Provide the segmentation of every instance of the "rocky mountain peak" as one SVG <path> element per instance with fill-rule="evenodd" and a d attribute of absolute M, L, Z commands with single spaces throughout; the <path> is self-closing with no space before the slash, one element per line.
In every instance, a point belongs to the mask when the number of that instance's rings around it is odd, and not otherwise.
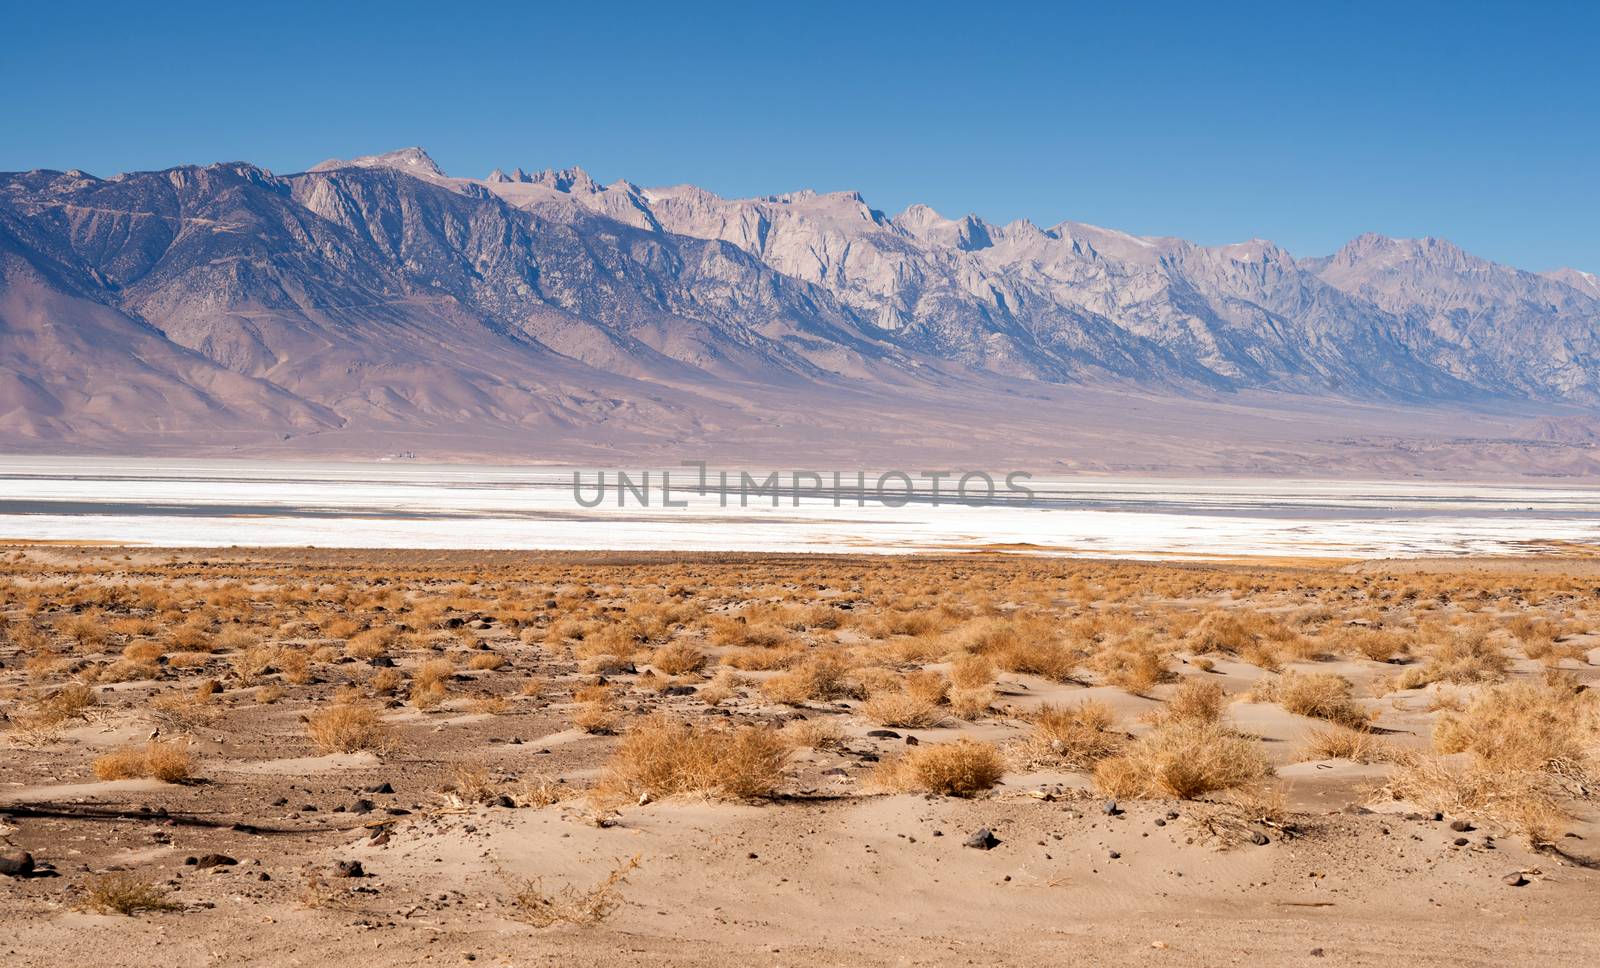
<path fill-rule="evenodd" d="M 448 177 L 423 148 L 413 146 L 384 153 L 364 156 L 346 160 L 328 159 L 308 169 L 314 172 L 354 167 L 365 168 L 388 168 L 398 170 L 419 178 L 430 179 Z"/>

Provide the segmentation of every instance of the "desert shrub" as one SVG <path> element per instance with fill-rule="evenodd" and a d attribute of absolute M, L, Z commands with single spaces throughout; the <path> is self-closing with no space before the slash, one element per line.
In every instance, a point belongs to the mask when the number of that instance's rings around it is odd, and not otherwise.
<path fill-rule="evenodd" d="M 1001 650 L 991 654 L 995 662 L 1003 670 L 1011 672 L 1037 675 L 1058 682 L 1071 682 L 1078 663 L 1078 656 L 1073 650 L 1060 642 L 1048 639 L 1028 639 L 1013 642 Z"/>
<path fill-rule="evenodd" d="M 468 662 L 468 668 L 480 671 L 490 671 L 502 668 L 509 664 L 509 660 L 505 656 L 495 652 L 488 651 L 475 654 Z"/>
<path fill-rule="evenodd" d="M 843 656 L 835 653 L 825 653 L 810 657 L 789 671 L 774 676 L 762 684 L 763 692 L 774 701 L 791 705 L 799 705 L 810 700 L 825 701 L 857 696 L 859 687 L 850 680 L 850 665 Z"/>
<path fill-rule="evenodd" d="M 1121 754 L 1101 760 L 1094 773 L 1095 787 L 1112 796 L 1192 799 L 1211 792 L 1249 785 L 1265 779 L 1273 773 L 1255 740 L 1216 723 L 1176 721 L 1161 726 L 1129 744 Z"/>
<path fill-rule="evenodd" d="M 1434 682 L 1446 682 L 1462 684 L 1481 682 L 1494 682 L 1503 679 L 1510 662 L 1503 649 L 1479 629 L 1465 632 L 1449 634 L 1429 647 L 1422 665 L 1409 668 L 1401 676 L 1397 684 L 1403 689 L 1418 688 Z"/>
<path fill-rule="evenodd" d="M 1113 685 L 1135 695 L 1143 695 L 1168 675 L 1164 656 L 1159 648 L 1151 643 L 1125 643 L 1117 647 L 1105 649 L 1095 656 L 1092 664 L 1108 684 Z"/>
<path fill-rule="evenodd" d="M 685 724 L 657 715 L 633 723 L 607 765 L 601 785 L 602 797 L 634 799 L 643 794 L 655 798 L 689 795 L 721 800 L 748 800 L 772 796 L 781 781 L 790 746 L 777 730 L 765 727 L 720 728 Z"/>
<path fill-rule="evenodd" d="M 319 710 L 309 716 L 306 727 L 308 737 L 320 753 L 345 753 L 361 751 L 385 752 L 390 742 L 390 728 L 382 722 L 376 709 L 356 703 L 342 703 Z"/>
<path fill-rule="evenodd" d="M 1392 748 L 1369 731 L 1352 728 L 1337 724 L 1312 728 L 1307 734 L 1298 755 L 1300 760 L 1342 759 L 1362 763 L 1384 762 L 1393 755 Z"/>
<path fill-rule="evenodd" d="M 85 888 L 85 901 L 89 907 L 102 913 L 132 916 L 145 911 L 173 911 L 182 909 L 182 905 L 171 900 L 166 889 L 136 875 L 121 873 L 110 873 L 92 878 Z"/>
<path fill-rule="evenodd" d="M 1433 733 L 1434 748 L 1441 753 L 1470 752 L 1478 769 L 1497 772 L 1543 772 L 1587 782 L 1600 779 L 1600 706 L 1586 693 L 1554 689 L 1528 682 L 1513 682 L 1481 691 L 1461 712 L 1444 712 L 1436 721 Z"/>
<path fill-rule="evenodd" d="M 409 699 L 412 705 L 419 709 L 429 709 L 439 704 L 444 698 L 447 692 L 447 684 L 455 675 L 454 665 L 448 659 L 436 659 L 425 662 L 419 666 L 412 676 Z"/>
<path fill-rule="evenodd" d="M 60 622 L 58 630 L 81 648 L 86 649 L 98 648 L 109 640 L 109 631 L 102 615 L 90 612 L 68 617 Z"/>
<path fill-rule="evenodd" d="M 734 619 L 720 619 L 713 622 L 711 629 L 711 641 L 714 646 L 724 647 L 773 649 L 790 644 L 793 637 L 789 631 L 777 625 L 765 623 L 750 623 Z"/>
<path fill-rule="evenodd" d="M 994 665 L 988 658 L 980 655 L 962 655 L 951 663 L 950 680 L 956 689 L 976 689 L 992 686 L 994 679 Z"/>
<path fill-rule="evenodd" d="M 872 721 L 882 726 L 909 728 L 925 727 L 935 725 L 941 717 L 937 703 L 906 691 L 876 692 L 860 705 L 860 712 Z"/>
<path fill-rule="evenodd" d="M 638 857 L 619 865 L 597 884 L 589 889 L 579 889 L 567 884 L 555 892 L 548 892 L 539 878 L 515 886 L 511 900 L 511 917 L 539 928 L 562 924 L 592 926 L 606 919 L 621 905 L 620 887 L 627 882 L 627 874 L 638 867 Z"/>
<path fill-rule="evenodd" d="M 153 740 L 141 746 L 128 746 L 97 758 L 93 765 L 94 774 L 101 780 L 115 780 L 147 777 L 170 783 L 180 782 L 192 776 L 192 757 L 187 742 Z"/>
<path fill-rule="evenodd" d="M 1073 706 L 1043 705 L 1028 716 L 1032 729 L 1021 746 L 1029 759 L 1038 762 L 1058 763 L 1079 770 L 1092 769 L 1096 763 L 1119 752 L 1128 740 L 1127 734 L 1114 729 L 1115 718 L 1109 706 L 1096 700 L 1086 700 Z"/>
<path fill-rule="evenodd" d="M 900 756 L 882 761 L 873 775 L 876 785 L 891 791 L 921 791 L 949 796 L 970 797 L 990 789 L 1000 782 L 1004 772 L 1004 761 L 999 751 L 990 744 L 963 739 L 952 743 L 919 745 Z"/>
<path fill-rule="evenodd" d="M 665 675 L 678 676 L 698 672 L 705 667 L 708 660 L 705 654 L 698 649 L 684 642 L 675 642 L 654 651 L 650 658 L 650 665 Z"/>
<path fill-rule="evenodd" d="M 1562 784 L 1549 774 L 1534 770 L 1497 771 L 1474 764 L 1463 769 L 1438 757 L 1405 752 L 1392 755 L 1397 764 L 1383 789 L 1391 799 L 1408 802 L 1421 808 L 1456 815 L 1468 814 L 1506 825 L 1523 833 L 1536 847 L 1555 843 L 1572 818 L 1570 812 L 1562 806 Z"/>
<path fill-rule="evenodd" d="M 1174 690 L 1161 714 L 1161 719 L 1211 723 L 1220 722 L 1227 701 L 1225 692 L 1219 684 L 1191 678 L 1185 680 Z"/>
<path fill-rule="evenodd" d="M 831 719 L 819 719 L 795 720 L 788 723 L 781 730 L 784 739 L 797 747 L 816 749 L 830 749 L 839 747 L 844 741 L 844 733 L 838 724 Z"/>
<path fill-rule="evenodd" d="M 927 670 L 918 670 L 906 674 L 904 681 L 904 690 L 910 696 L 931 705 L 936 706 L 946 701 L 950 688 L 950 681 L 938 673 Z"/>
<path fill-rule="evenodd" d="M 373 628 L 359 633 L 349 640 L 346 646 L 346 654 L 354 658 L 368 660 L 385 654 L 395 642 L 396 634 L 394 630 L 389 628 Z"/>
<path fill-rule="evenodd" d="M 1187 634 L 1186 641 L 1190 650 L 1199 654 L 1216 652 L 1237 655 L 1242 653 L 1255 642 L 1255 637 L 1235 615 L 1223 610 L 1213 610 L 1205 615 Z"/>
<path fill-rule="evenodd" d="M 992 686 L 985 685 L 974 687 L 958 687 L 953 689 L 949 698 L 950 709 L 958 718 L 969 721 L 979 719 L 989 711 L 997 698 L 997 692 Z"/>
<path fill-rule="evenodd" d="M 607 735 L 615 732 L 620 720 L 620 715 L 604 698 L 580 703 L 571 720 L 576 728 L 593 735 Z"/>
<path fill-rule="evenodd" d="M 96 704 L 96 695 L 90 686 L 79 683 L 72 683 L 38 696 L 25 704 L 22 709 L 11 714 L 13 725 L 20 731 L 30 733 L 50 733 L 68 721 L 86 719 L 88 709 Z"/>
<path fill-rule="evenodd" d="M 1317 673 L 1307 674 L 1288 672 L 1273 680 L 1263 680 L 1252 692 L 1252 696 L 1263 701 L 1277 702 L 1290 712 L 1299 715 L 1328 720 L 1351 728 L 1368 728 L 1372 715 L 1351 698 L 1352 684 L 1341 676 L 1330 673 Z"/>

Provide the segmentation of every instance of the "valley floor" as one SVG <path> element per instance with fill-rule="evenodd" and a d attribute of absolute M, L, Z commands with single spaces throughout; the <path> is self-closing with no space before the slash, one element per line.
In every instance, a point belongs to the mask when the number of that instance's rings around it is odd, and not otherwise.
<path fill-rule="evenodd" d="M 0 852 L 32 875 L 0 878 L 0 956 L 7 965 L 977 965 L 1052 964 L 1579 965 L 1600 953 L 1600 702 L 1600 569 L 1592 558 L 1164 564 L 980 554 L 906 557 L 717 554 L 175 549 L 13 544 L 0 549 Z"/>

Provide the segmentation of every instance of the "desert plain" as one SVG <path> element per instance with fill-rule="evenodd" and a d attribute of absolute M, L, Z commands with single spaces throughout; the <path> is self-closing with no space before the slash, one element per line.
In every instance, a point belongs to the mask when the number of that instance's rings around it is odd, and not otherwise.
<path fill-rule="evenodd" d="M 1595 964 L 1600 944 L 1600 561 L 1581 548 L 1514 558 L 1140 562 L 983 553 L 901 556 L 156 548 L 39 543 L 0 546 L 0 958 L 15 966 L 376 965 L 1348 965 Z"/>

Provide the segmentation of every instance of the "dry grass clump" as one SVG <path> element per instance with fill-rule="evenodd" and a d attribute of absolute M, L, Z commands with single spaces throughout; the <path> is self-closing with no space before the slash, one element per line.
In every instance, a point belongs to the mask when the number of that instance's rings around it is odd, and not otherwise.
<path fill-rule="evenodd" d="M 1252 697 L 1260 701 L 1277 702 L 1290 712 L 1299 715 L 1327 720 L 1354 729 L 1369 728 L 1372 714 L 1352 700 L 1352 684 L 1341 676 L 1331 673 L 1315 673 L 1307 674 L 1288 672 L 1273 680 L 1264 680 L 1252 690 Z"/>
<path fill-rule="evenodd" d="M 1458 815 L 1468 814 L 1506 825 L 1521 832 L 1536 846 L 1554 844 L 1570 821 L 1571 813 L 1561 805 L 1561 787 L 1550 775 L 1535 771 L 1496 772 L 1473 765 L 1463 770 L 1434 755 L 1396 754 L 1397 767 L 1383 789 L 1391 799 L 1409 802 L 1423 809 Z"/>
<path fill-rule="evenodd" d="M 610 704 L 608 692 L 606 697 L 582 702 L 572 716 L 573 725 L 584 732 L 593 735 L 610 735 L 616 731 L 621 721 L 621 714 Z"/>
<path fill-rule="evenodd" d="M 325 754 L 364 751 L 384 752 L 392 739 L 389 727 L 381 721 L 378 711 L 372 707 L 355 703 L 341 703 L 317 711 L 308 718 L 306 725 L 307 735 L 317 750 Z"/>
<path fill-rule="evenodd" d="M 843 656 L 835 653 L 823 653 L 809 658 L 788 672 L 779 673 L 763 683 L 762 690 L 773 701 L 789 705 L 800 705 L 811 700 L 826 701 L 859 696 L 859 688 L 850 678 L 851 666 Z"/>
<path fill-rule="evenodd" d="M 994 683 L 994 664 L 986 657 L 981 655 L 967 654 L 959 657 L 952 662 L 950 668 L 950 682 L 955 689 L 978 689 L 990 686 Z"/>
<path fill-rule="evenodd" d="M 842 746 L 844 741 L 844 734 L 838 723 L 830 719 L 819 719 L 794 720 L 788 723 L 782 728 L 781 732 L 786 741 L 799 748 L 822 749 L 833 749 Z"/>
<path fill-rule="evenodd" d="M 719 706 L 729 701 L 750 685 L 750 681 L 732 670 L 723 669 L 711 681 L 698 690 L 697 696 L 709 706 Z"/>
<path fill-rule="evenodd" d="M 1215 652 L 1236 655 L 1241 654 L 1255 642 L 1255 637 L 1234 614 L 1221 610 L 1214 610 L 1207 613 L 1186 635 L 1186 641 L 1190 649 L 1197 654 L 1211 653 Z"/>
<path fill-rule="evenodd" d="M 975 687 L 957 687 L 952 689 L 949 698 L 950 711 L 962 720 L 977 720 L 989 712 L 997 697 L 997 691 L 991 686 L 986 685 Z"/>
<path fill-rule="evenodd" d="M 490 671 L 497 670 L 509 665 L 510 661 L 504 655 L 491 651 L 483 651 L 473 656 L 468 661 L 468 669 L 483 671 Z"/>
<path fill-rule="evenodd" d="M 1434 682 L 1447 682 L 1461 684 L 1481 682 L 1495 682 L 1503 679 L 1510 664 L 1510 659 L 1499 645 L 1491 641 L 1482 630 L 1472 630 L 1462 633 L 1450 634 L 1429 648 L 1424 663 L 1406 670 L 1396 684 L 1403 689 L 1419 688 Z"/>
<path fill-rule="evenodd" d="M 1364 764 L 1388 761 L 1395 754 L 1392 747 L 1369 731 L 1356 729 L 1337 724 L 1312 728 L 1307 734 L 1298 756 L 1300 760 L 1342 759 Z"/>
<path fill-rule="evenodd" d="M 1135 695 L 1143 695 L 1169 675 L 1164 654 L 1160 648 L 1149 642 L 1129 642 L 1114 648 L 1105 649 L 1095 656 L 1092 665 L 1107 683 Z"/>
<path fill-rule="evenodd" d="M 717 647 L 773 649 L 788 645 L 792 642 L 793 636 L 788 630 L 778 625 L 767 623 L 749 623 L 737 618 L 730 619 L 724 618 L 713 622 L 711 629 L 711 643 Z"/>
<path fill-rule="evenodd" d="M 1478 815 L 1522 831 L 1535 845 L 1553 843 L 1570 820 L 1570 812 L 1561 805 L 1564 798 L 1593 796 L 1600 779 L 1600 706 L 1590 693 L 1520 682 L 1490 688 L 1479 694 L 1460 712 L 1443 712 L 1436 723 L 1432 742 L 1438 754 L 1470 753 L 1466 766 L 1454 765 L 1437 756 L 1409 755 L 1401 759 L 1386 788 L 1391 796 L 1432 810 Z"/>
<path fill-rule="evenodd" d="M 780 783 L 791 746 L 777 730 L 764 727 L 719 728 L 689 725 L 656 714 L 633 724 L 607 765 L 601 787 L 602 799 L 693 795 L 715 800 L 747 800 L 771 797 Z"/>
<path fill-rule="evenodd" d="M 447 694 L 447 684 L 455 675 L 455 666 L 448 659 L 434 659 L 423 663 L 412 675 L 409 700 L 414 707 L 425 710 L 437 706 Z"/>
<path fill-rule="evenodd" d="M 922 791 L 946 796 L 971 797 L 990 789 L 999 783 L 1004 773 L 1004 760 L 999 750 L 990 744 L 961 738 L 953 743 L 919 745 L 901 756 L 881 761 L 872 778 L 881 789 L 893 792 Z"/>
<path fill-rule="evenodd" d="M 1191 678 L 1182 681 L 1169 698 L 1157 721 L 1181 721 L 1205 723 L 1219 723 L 1227 703 L 1226 693 L 1219 684 Z"/>
<path fill-rule="evenodd" d="M 1119 797 L 1192 799 L 1208 793 L 1258 783 L 1273 773 L 1255 740 L 1217 723 L 1172 721 L 1133 741 L 1121 754 L 1101 760 L 1094 771 L 1095 786 L 1106 794 Z"/>
<path fill-rule="evenodd" d="M 116 780 L 138 778 L 151 778 L 170 783 L 174 783 L 189 779 L 194 768 L 188 742 L 176 740 L 153 740 L 142 746 L 128 746 L 97 758 L 92 766 L 96 777 L 102 780 Z"/>
<path fill-rule="evenodd" d="M 907 691 L 877 692 L 862 703 L 858 710 L 869 719 L 880 726 L 907 728 L 918 728 L 936 725 L 942 717 L 937 702 Z"/>
<path fill-rule="evenodd" d="M 698 649 L 684 642 L 675 642 L 656 650 L 650 656 L 650 665 L 663 674 L 669 676 L 678 676 L 698 672 L 705 667 L 708 661 L 707 656 Z"/>
<path fill-rule="evenodd" d="M 627 882 L 627 875 L 639 866 L 638 856 L 620 864 L 595 886 L 587 889 L 578 889 L 569 884 L 554 893 L 545 892 L 541 879 L 526 881 L 517 886 L 511 898 L 511 917 L 539 928 L 562 924 L 589 926 L 605 921 L 621 904 L 620 887 Z"/>
<path fill-rule="evenodd" d="M 1016 640 L 998 651 L 991 653 L 993 659 L 1000 668 L 1010 672 L 1038 675 L 1051 681 L 1062 682 L 1072 681 L 1078 662 L 1078 655 L 1071 649 L 1060 642 L 1047 639 Z"/>
<path fill-rule="evenodd" d="M 1542 772 L 1572 779 L 1586 785 L 1600 781 L 1600 705 L 1588 694 L 1554 689 L 1529 682 L 1514 682 L 1491 688 L 1480 693 L 1460 712 L 1441 713 L 1434 726 L 1433 743 L 1439 753 L 1470 752 L 1478 769 L 1503 773 Z"/>
<path fill-rule="evenodd" d="M 1091 770 L 1099 762 L 1120 752 L 1128 741 L 1128 734 L 1114 729 L 1115 717 L 1109 706 L 1096 700 L 1086 700 L 1074 706 L 1043 705 L 1027 717 L 1032 727 L 1021 748 L 1030 761 L 1062 764 L 1075 770 Z"/>
<path fill-rule="evenodd" d="M 132 916 L 145 911 L 174 911 L 183 909 L 182 905 L 171 900 L 167 890 L 146 879 L 132 874 L 114 873 L 93 877 L 86 886 L 85 899 L 87 906 L 102 913 Z"/>
<path fill-rule="evenodd" d="M 50 735 L 68 721 L 87 719 L 87 710 L 96 703 L 96 697 L 91 687 L 80 683 L 72 683 L 41 695 L 31 701 L 23 709 L 10 713 L 14 728 L 25 734 Z"/>

